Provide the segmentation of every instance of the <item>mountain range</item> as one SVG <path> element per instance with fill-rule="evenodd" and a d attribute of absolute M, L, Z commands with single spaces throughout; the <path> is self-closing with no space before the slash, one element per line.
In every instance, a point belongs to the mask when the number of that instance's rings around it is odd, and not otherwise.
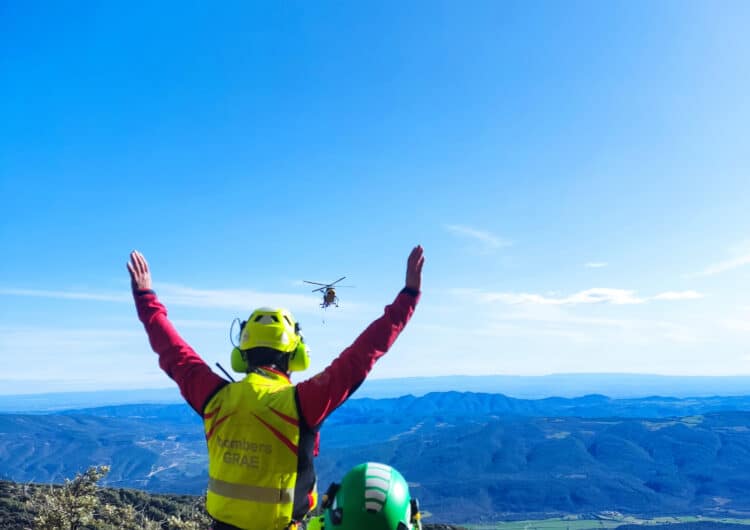
<path fill-rule="evenodd" d="M 424 509 L 443 522 L 468 523 L 520 517 L 538 518 L 562 514 L 582 514 L 611 510 L 639 515 L 688 514 L 750 516 L 750 396 L 727 397 L 614 399 L 600 395 L 536 400 L 515 399 L 499 394 L 448 392 L 388 399 L 351 399 L 336 411 L 322 427 L 321 455 L 316 462 L 321 490 L 352 466 L 365 460 L 391 463 L 405 475 Z M 107 486 L 137 488 L 153 492 L 201 494 L 206 484 L 206 458 L 201 419 L 185 404 L 147 404 L 105 407 L 40 414 L 0 414 L 0 478 L 22 482 L 60 482 L 91 465 L 110 464 Z"/>

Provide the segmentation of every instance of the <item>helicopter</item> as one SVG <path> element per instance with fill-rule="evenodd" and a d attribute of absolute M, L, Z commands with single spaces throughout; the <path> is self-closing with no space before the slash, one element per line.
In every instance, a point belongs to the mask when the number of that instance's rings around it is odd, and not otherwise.
<path fill-rule="evenodd" d="M 322 286 L 313 290 L 312 292 L 321 292 L 323 297 L 320 306 L 322 308 L 326 308 L 332 305 L 338 308 L 338 299 L 334 285 L 347 277 L 344 276 L 328 284 L 324 283 L 303 280 L 305 283 Z M 337 287 L 353 287 L 351 286 L 340 286 Z"/>

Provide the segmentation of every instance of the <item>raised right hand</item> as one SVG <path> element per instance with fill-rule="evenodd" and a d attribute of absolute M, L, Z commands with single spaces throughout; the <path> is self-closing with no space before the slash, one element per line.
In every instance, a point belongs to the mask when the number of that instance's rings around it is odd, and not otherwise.
<path fill-rule="evenodd" d="M 131 278 L 131 284 L 133 291 L 145 290 L 149 290 L 152 288 L 152 284 L 148 265 L 144 256 L 139 252 L 135 250 L 130 253 L 130 260 L 127 265 Z"/>

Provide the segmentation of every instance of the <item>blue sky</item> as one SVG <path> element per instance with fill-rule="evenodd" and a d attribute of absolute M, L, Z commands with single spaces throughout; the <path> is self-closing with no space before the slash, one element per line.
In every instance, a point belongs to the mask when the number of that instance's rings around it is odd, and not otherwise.
<path fill-rule="evenodd" d="M 424 297 L 411 324 L 371 376 L 601 372 L 726 375 L 750 374 L 750 143 L 746 125 L 750 122 L 750 4 L 743 2 L 429 2 L 283 3 L 263 2 L 57 3 L 0 3 L 0 233 L 0 393 L 168 386 L 135 316 L 125 266 L 129 250 L 140 249 L 150 262 L 156 288 L 181 332 L 210 363 L 228 363 L 230 322 L 260 305 L 286 305 L 298 316 L 313 353 L 313 371 L 321 369 L 375 317 L 403 285 L 406 256 L 417 242 L 425 246 Z M 329 281 L 344 275 L 355 288 L 343 290 L 341 308 L 322 311 L 302 280 Z"/>

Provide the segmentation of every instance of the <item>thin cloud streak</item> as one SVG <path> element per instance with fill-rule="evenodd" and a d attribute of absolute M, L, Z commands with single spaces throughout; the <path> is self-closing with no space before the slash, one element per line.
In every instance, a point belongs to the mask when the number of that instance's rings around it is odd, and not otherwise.
<path fill-rule="evenodd" d="M 489 232 L 476 229 L 463 225 L 445 225 L 446 230 L 458 236 L 470 239 L 483 245 L 487 249 L 496 249 L 511 246 L 511 242 Z"/>
<path fill-rule="evenodd" d="M 566 297 L 551 297 L 538 294 L 528 293 L 484 292 L 472 289 L 452 289 L 451 293 L 462 296 L 468 295 L 487 303 L 499 302 L 511 305 L 544 305 L 555 306 L 593 304 L 603 304 L 626 305 L 643 304 L 651 300 L 667 301 L 692 300 L 702 298 L 703 294 L 693 291 L 687 291 L 677 292 L 673 291 L 661 293 L 650 297 L 638 297 L 635 291 L 629 290 L 609 288 L 591 288 Z"/>
<path fill-rule="evenodd" d="M 280 293 L 272 293 L 241 289 L 213 290 L 198 289 L 172 284 L 160 284 L 159 288 L 160 296 L 167 305 L 174 305 L 205 308 L 219 308 L 246 311 L 250 308 L 265 306 L 279 306 L 293 308 L 300 310 L 319 310 L 319 298 L 315 296 Z"/>
<path fill-rule="evenodd" d="M 219 308 L 246 311 L 250 308 L 267 305 L 293 308 L 304 311 L 318 311 L 320 302 L 319 298 L 314 296 L 263 292 L 248 290 L 204 290 L 169 284 L 158 284 L 160 298 L 168 305 L 174 305 L 203 308 Z M 5 288 L 0 290 L 0 296 L 14 296 L 43 298 L 67 300 L 85 300 L 103 302 L 132 303 L 133 299 L 131 293 L 103 293 L 76 291 L 44 290 L 29 289 Z"/>
<path fill-rule="evenodd" d="M 640 319 L 613 319 L 578 317 L 568 314 L 559 307 L 555 307 L 553 312 L 515 312 L 507 314 L 499 312 L 486 314 L 486 323 L 473 331 L 479 336 L 494 337 L 528 337 L 553 336 L 567 339 L 577 343 L 589 343 L 596 342 L 607 343 L 612 341 L 638 344 L 665 340 L 669 342 L 686 344 L 700 341 L 699 335 L 692 328 L 675 322 Z M 462 328 L 447 326 L 434 326 L 430 331 L 432 335 L 462 336 Z"/>
<path fill-rule="evenodd" d="M 5 296 L 10 296 L 33 297 L 58 299 L 99 301 L 112 302 L 131 302 L 133 297 L 129 294 L 100 293 L 49 290 L 21 289 L 7 288 L 5 289 L 0 289 L 0 295 Z"/>
<path fill-rule="evenodd" d="M 320 306 L 322 297 L 315 295 L 308 295 L 271 292 L 263 292 L 251 290 L 204 290 L 169 284 L 159 284 L 160 297 L 167 306 L 183 306 L 201 308 L 228 309 L 244 313 L 258 307 L 286 307 L 294 313 L 314 314 L 319 315 L 323 311 Z M 347 300 L 345 305 L 347 318 L 375 310 L 370 305 Z"/>
<path fill-rule="evenodd" d="M 750 264 L 750 253 L 742 256 L 710 265 L 704 270 L 695 274 L 687 275 L 687 277 L 699 277 L 712 276 L 733 270 Z"/>
<path fill-rule="evenodd" d="M 609 263 L 605 262 L 589 262 L 584 265 L 587 268 L 600 268 L 607 267 Z"/>
<path fill-rule="evenodd" d="M 664 300 L 668 301 L 687 300 L 691 300 L 700 299 L 704 297 L 702 294 L 692 290 L 687 291 L 670 291 L 658 294 L 652 297 L 651 296 L 651 300 Z"/>

